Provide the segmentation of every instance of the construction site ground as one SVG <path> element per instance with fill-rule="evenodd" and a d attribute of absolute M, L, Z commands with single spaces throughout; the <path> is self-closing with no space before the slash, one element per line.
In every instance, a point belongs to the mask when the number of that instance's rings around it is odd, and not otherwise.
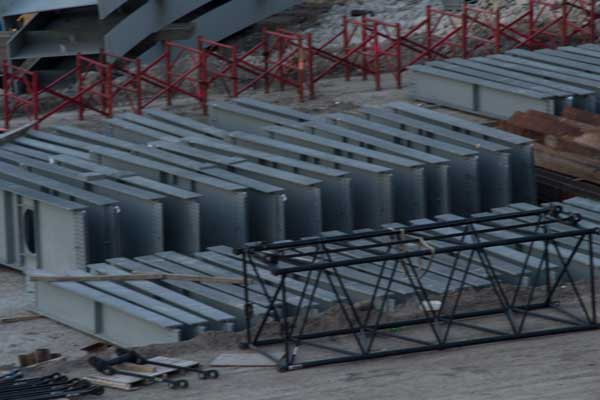
<path fill-rule="evenodd" d="M 544 399 L 596 399 L 600 384 L 598 362 L 595 355 L 600 349 L 600 335 L 596 332 L 590 332 L 427 353 L 282 373 L 273 368 L 243 368 L 221 369 L 222 377 L 215 381 L 199 381 L 190 375 L 191 388 L 176 392 L 176 399 L 282 399 L 357 399 L 375 396 L 382 399 L 471 399 L 533 399 L 544 393 Z M 43 347 L 63 355 L 64 359 L 30 371 L 37 375 L 56 371 L 73 377 L 83 377 L 94 372 L 86 363 L 88 355 L 81 349 L 99 340 L 47 319 L 42 318 L 28 321 L 0 324 L 0 369 L 16 364 L 18 355 Z M 383 104 L 400 100 L 410 101 L 410 74 L 406 78 L 404 90 L 394 89 L 392 76 L 383 76 L 383 90 L 375 92 L 372 80 L 364 81 L 357 76 L 347 83 L 343 78 L 328 79 L 320 85 L 316 98 L 299 104 L 296 92 L 275 90 L 267 95 L 259 90 L 248 93 L 252 97 L 290 106 L 312 113 L 351 112 L 362 106 Z M 200 361 L 204 365 L 221 353 L 238 351 L 239 336 L 228 333 L 213 333 L 201 336 L 191 341 L 145 349 L 149 355 L 160 355 Z M 0 318 L 27 315 L 27 303 L 22 274 L 0 267 Z M 107 391 L 102 399 L 161 400 L 174 395 L 165 385 L 155 385 L 135 392 Z M 197 118 L 203 117 L 196 103 L 179 98 L 171 109 L 175 112 Z M 73 112 L 66 112 L 52 117 L 44 126 L 56 123 L 76 123 L 77 115 Z M 80 125 L 93 124 L 98 117 L 91 114 Z M 226 98 L 224 94 L 214 93 L 210 99 L 217 101 Z M 479 122 L 488 122 L 477 116 L 459 113 Z M 458 113 L 444 108 L 447 113 Z"/>
<path fill-rule="evenodd" d="M 600 350 L 600 334 L 588 332 L 446 350 L 282 373 L 273 368 L 222 368 L 220 380 L 200 381 L 189 375 L 190 389 L 174 392 L 160 384 L 132 392 L 108 390 L 103 399 L 157 400 L 172 397 L 179 399 L 287 399 L 357 399 L 375 397 L 383 399 L 538 399 L 543 392 L 543 399 L 596 399 L 600 384 L 597 355 Z M 27 372 L 38 375 L 55 371 L 79 378 L 95 372 L 86 363 L 88 355 L 80 349 L 98 340 L 44 318 L 0 325 L 0 368 L 16 364 L 18 354 L 28 353 L 40 347 L 48 347 L 54 352 L 61 353 L 65 358 Z M 316 99 L 299 104 L 294 91 L 275 91 L 268 95 L 258 91 L 251 93 L 253 97 L 292 106 L 311 113 L 350 112 L 364 105 L 379 105 L 398 100 L 410 101 L 408 89 L 393 89 L 392 80 L 388 75 L 384 81 L 384 91 L 373 91 L 373 82 L 355 78 L 349 83 L 340 78 L 330 79 L 321 85 Z M 142 349 L 147 355 L 163 355 L 198 361 L 205 365 L 222 352 L 238 352 L 239 335 L 227 333 L 208 333 L 191 341 Z M 27 308 L 22 275 L 7 269 L 0 269 L 0 318 L 26 314 Z M 172 110 L 189 116 L 202 117 L 197 104 L 187 101 L 177 101 Z M 75 123 L 75 113 L 63 113 L 46 123 Z M 95 116 L 81 124 L 93 124 Z M 214 100 L 224 99 L 223 95 L 215 94 Z M 472 119 L 485 123 L 481 118 L 471 115 Z"/>
<path fill-rule="evenodd" d="M 160 383 L 131 392 L 108 390 L 102 398 L 108 400 L 162 400 L 168 398 L 226 400 L 313 399 L 363 399 L 367 398 L 425 400 L 440 398 L 451 400 L 483 399 L 597 399 L 600 388 L 598 352 L 600 352 L 600 335 L 596 331 L 553 336 L 423 353 L 281 373 L 273 367 L 253 368 L 220 368 L 221 376 L 218 380 L 201 381 L 189 374 L 190 388 L 175 392 Z M 95 373 L 86 363 L 87 355 L 79 349 L 97 340 L 45 319 L 29 321 L 0 325 L 0 364 L 11 364 L 19 352 L 30 351 L 40 346 L 48 346 L 66 356 L 64 360 L 56 361 L 25 371 L 29 375 L 44 375 L 55 371 L 78 378 Z M 208 333 L 190 341 L 169 345 L 151 346 L 140 350 L 143 354 L 168 356 L 199 361 L 205 365 L 222 352 L 237 352 L 239 335 L 229 333 Z M 2 268 L 0 272 L 0 307 L 1 312 L 25 312 L 20 274 Z"/>
<path fill-rule="evenodd" d="M 424 353 L 282 373 L 273 368 L 222 368 L 219 380 L 200 381 L 189 375 L 190 389 L 173 392 L 160 383 L 134 392 L 108 390 L 102 399 L 161 400 L 168 398 L 225 400 L 314 399 L 360 399 L 364 398 L 426 400 L 441 398 L 450 400 L 455 399 L 598 399 L 600 391 L 600 369 L 597 355 L 600 351 L 600 332 L 586 332 Z M 47 319 L 40 319 L 0 324 L 0 369 L 14 367 L 19 354 L 28 353 L 42 347 L 63 355 L 64 359 L 25 372 L 29 374 L 41 375 L 56 372 L 79 378 L 95 372 L 86 363 L 88 355 L 81 349 L 99 340 Z M 356 77 L 349 83 L 341 78 L 333 78 L 320 82 L 316 98 L 299 104 L 296 91 L 274 91 L 268 95 L 258 91 L 246 94 L 252 97 L 290 106 L 312 113 L 349 112 L 364 105 L 378 105 L 400 100 L 409 101 L 409 89 L 396 90 L 390 75 L 382 77 L 384 90 L 374 92 L 374 83 Z M 196 360 L 205 365 L 222 352 L 238 352 L 239 335 L 229 333 L 209 333 L 187 342 L 141 349 L 143 353 Z M 29 314 L 22 274 L 0 267 L 0 319 Z M 303 29 L 313 25 L 316 12 L 325 12 L 331 4 L 345 1 L 313 0 L 307 12 L 294 22 Z M 198 103 L 177 99 L 173 108 L 174 112 L 201 118 Z M 77 116 L 73 111 L 54 115 L 45 125 L 56 123 L 75 123 Z M 298 12 L 272 18 L 269 23 L 279 25 L 288 18 L 298 18 Z M 258 35 L 261 29 L 253 28 L 234 40 L 252 40 L 252 35 Z M 82 125 L 91 124 L 100 117 L 89 113 Z M 226 99 L 217 89 L 209 98 L 215 101 Z M 27 118 L 14 121 L 14 127 L 26 123 Z M 405 77 L 405 88 L 411 86 L 408 73 Z M 486 120 L 470 115 L 472 119 L 482 122 Z"/>

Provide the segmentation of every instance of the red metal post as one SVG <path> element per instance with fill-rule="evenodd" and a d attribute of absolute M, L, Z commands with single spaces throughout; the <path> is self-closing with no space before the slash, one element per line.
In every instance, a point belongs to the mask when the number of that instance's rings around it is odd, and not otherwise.
<path fill-rule="evenodd" d="M 139 58 L 135 60 L 135 75 L 134 80 L 136 87 L 135 86 L 136 106 L 136 111 L 135 109 L 136 114 L 141 115 L 143 112 L 143 99 L 142 76 L 142 66 L 141 61 Z"/>
<path fill-rule="evenodd" d="M 569 11 L 570 13 L 569 6 L 567 0 L 563 0 L 562 3 L 561 8 L 562 12 L 561 25 L 561 45 L 563 46 L 567 45 L 568 41 L 568 25 Z"/>
<path fill-rule="evenodd" d="M 366 23 L 366 16 L 363 15 L 361 18 L 361 42 L 362 52 L 361 50 L 362 56 L 362 66 L 363 80 L 368 80 L 368 71 L 369 65 L 367 49 L 368 49 L 368 41 L 369 41 Z"/>
<path fill-rule="evenodd" d="M 166 87 L 167 105 L 170 106 L 172 105 L 172 67 L 173 69 L 172 62 L 172 50 L 170 42 L 164 42 L 163 46 L 165 47 L 165 53 L 166 75 Z"/>
<path fill-rule="evenodd" d="M 110 118 L 112 115 L 114 105 L 114 101 L 112 87 L 113 83 L 112 68 L 108 69 L 109 73 L 105 80 L 105 86 L 107 81 L 110 82 L 110 88 L 106 88 L 106 85 L 104 90 L 108 93 L 108 97 L 105 97 L 105 110 Z M 101 49 L 99 56 L 98 61 L 106 66 L 108 66 L 107 58 L 104 49 Z"/>
<path fill-rule="evenodd" d="M 535 0 L 529 0 L 528 7 L 528 12 L 529 16 L 528 21 L 528 38 L 532 38 L 534 36 L 535 22 Z M 531 44 L 527 43 L 527 47 L 531 48 Z M 528 39 L 528 43 L 529 41 L 531 39 Z"/>
<path fill-rule="evenodd" d="M 426 9 L 426 52 L 428 60 L 432 60 L 433 59 L 432 55 L 433 39 L 432 34 L 433 36 L 432 27 L 432 17 L 431 6 L 427 4 Z"/>
<path fill-rule="evenodd" d="M 396 65 L 396 74 L 397 72 L 396 85 L 399 90 L 402 86 L 403 63 L 402 56 L 402 38 L 401 27 L 399 23 L 395 23 L 395 29 L 396 35 L 395 39 L 396 47 L 395 45 Z"/>
<path fill-rule="evenodd" d="M 350 51 L 349 46 L 350 48 L 350 41 L 348 29 L 348 18 L 344 15 L 342 19 L 343 21 L 343 33 L 342 31 L 343 39 L 343 49 L 345 62 L 344 63 L 344 73 L 346 81 L 349 81 L 351 77 L 351 66 L 347 63 L 347 58 Z"/>
<path fill-rule="evenodd" d="M 204 115 L 208 115 L 208 93 L 209 87 L 208 78 L 209 74 L 208 69 L 208 53 L 204 46 L 204 40 L 200 35 L 198 38 L 198 69 L 197 73 L 198 79 L 197 95 L 199 99 Z"/>
<path fill-rule="evenodd" d="M 467 3 L 463 3 L 463 10 L 461 18 L 462 23 L 461 30 L 462 31 L 461 38 L 462 58 L 468 58 L 469 56 L 468 42 L 469 22 L 468 7 Z"/>
<path fill-rule="evenodd" d="M 107 106 L 106 113 L 108 117 L 113 117 L 113 88 L 112 69 L 112 65 L 104 64 L 105 72 L 105 80 L 104 85 L 106 93 L 105 94 L 105 99 Z"/>
<path fill-rule="evenodd" d="M 308 73 L 309 97 L 314 100 L 315 97 L 315 93 L 314 70 L 313 47 L 313 42 L 312 33 L 307 33 L 307 54 L 306 61 Z"/>
<path fill-rule="evenodd" d="M 33 118 L 35 122 L 34 128 L 39 130 L 39 79 L 38 74 L 34 72 L 32 76 L 32 81 L 31 88 L 32 92 L 31 97 Z"/>
<path fill-rule="evenodd" d="M 381 68 L 380 57 L 381 57 L 379 45 L 379 23 L 374 21 L 373 26 L 373 33 L 374 63 L 374 78 L 375 82 L 376 90 L 381 90 Z"/>
<path fill-rule="evenodd" d="M 300 102 L 304 102 L 305 72 L 305 61 L 304 46 L 304 42 L 302 34 L 297 34 L 296 37 L 298 48 L 298 90 L 299 94 Z"/>
<path fill-rule="evenodd" d="M 239 95 L 238 69 L 238 60 L 237 47 L 231 47 L 231 69 L 232 89 L 233 97 L 238 97 Z"/>
<path fill-rule="evenodd" d="M 9 108 L 10 104 L 9 99 L 9 78 L 8 76 L 9 72 L 8 63 L 5 59 L 2 64 L 3 78 L 2 76 L 3 82 L 3 108 L 4 126 L 5 130 L 10 128 L 10 112 Z"/>
<path fill-rule="evenodd" d="M 494 40 L 495 52 L 500 54 L 501 50 L 501 44 L 502 26 L 501 13 L 499 7 L 496 7 L 495 13 L 496 17 L 494 33 Z"/>
<path fill-rule="evenodd" d="M 83 77 L 81 58 L 81 54 L 77 54 L 76 59 L 76 67 L 75 69 L 77 85 L 77 90 L 76 99 L 79 106 L 79 120 L 84 120 L 85 107 L 83 95 L 83 83 L 84 75 Z"/>
<path fill-rule="evenodd" d="M 262 37 L 263 43 L 262 43 L 264 59 L 264 71 L 266 72 L 264 78 L 265 93 L 270 93 L 270 81 L 268 72 L 270 67 L 270 39 L 268 36 L 266 28 L 264 28 Z"/>
<path fill-rule="evenodd" d="M 286 72 L 285 69 L 285 63 L 282 62 L 285 56 L 285 50 L 288 44 L 288 40 L 283 37 L 277 37 L 276 40 L 278 55 L 278 60 L 277 62 L 279 65 L 278 69 L 277 69 L 279 76 L 284 76 Z M 281 91 L 285 90 L 285 81 L 282 79 L 280 79 L 280 89 Z"/>
<path fill-rule="evenodd" d="M 596 11 L 596 0 L 591 0 L 590 5 L 591 9 L 589 10 L 590 26 L 589 24 L 590 30 L 590 35 L 589 42 L 593 43 L 596 39 L 596 22 L 597 18 Z"/>

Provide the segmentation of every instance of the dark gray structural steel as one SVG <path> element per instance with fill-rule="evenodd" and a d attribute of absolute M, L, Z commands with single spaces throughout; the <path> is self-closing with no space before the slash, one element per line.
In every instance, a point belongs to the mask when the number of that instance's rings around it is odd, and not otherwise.
<path fill-rule="evenodd" d="M 429 102 L 501 119 L 509 118 L 514 112 L 532 109 L 558 115 L 565 107 L 570 106 L 594 112 L 598 111 L 600 106 L 597 74 L 600 70 L 597 44 L 586 44 L 577 47 L 570 46 L 532 51 L 523 49 L 512 49 L 505 54 L 471 58 L 467 60 L 455 58 L 443 61 L 436 61 L 411 68 L 414 78 L 411 90 L 415 98 Z"/>
<path fill-rule="evenodd" d="M 41 70 L 64 66 L 78 53 L 91 56 L 98 55 L 101 49 L 120 56 L 144 54 L 145 58 L 155 58 L 161 49 L 159 33 L 176 23 L 187 24 L 184 31 L 186 44 L 196 48 L 195 38 L 202 36 L 216 41 L 221 40 L 261 20 L 299 3 L 299 0 L 229 0 L 216 2 L 208 0 L 173 0 L 166 2 L 155 0 L 136 2 L 121 0 L 30 0 L 24 1 L 0 0 L 0 15 L 7 29 L 18 29 L 17 17 L 24 14 L 32 14 L 33 18 L 13 36 L 8 45 L 10 59 L 19 62 L 27 60 Z"/>
<path fill-rule="evenodd" d="M 235 252 L 242 256 L 246 279 L 260 280 L 274 284 L 275 292 L 263 292 L 270 305 L 260 324 L 251 323 L 252 301 L 247 297 L 246 346 L 261 351 L 261 347 L 279 345 L 285 354 L 278 361 L 281 372 L 330 364 L 501 341 L 599 328 L 596 299 L 596 260 L 594 248 L 600 229 L 578 227 L 581 217 L 576 214 L 562 214 L 559 207 L 528 207 L 471 218 L 452 218 L 377 231 L 327 236 L 267 245 L 248 245 Z M 297 303 L 289 299 L 288 280 L 304 275 L 306 282 L 329 285 L 337 298 L 329 311 L 339 317 L 327 320 L 328 312 L 318 316 L 311 312 L 315 304 L 313 292 L 306 287 Z M 522 261 L 514 264 L 517 280 L 507 281 L 505 277 L 508 271 L 490 259 L 492 250 L 503 247 L 518 248 L 527 255 Z M 375 281 L 367 299 L 362 299 L 351 292 L 351 274 L 357 270 L 367 271 Z M 414 301 L 399 301 L 393 285 L 406 286 L 405 293 Z M 426 280 L 434 275 L 441 285 L 439 292 Z M 270 319 L 277 321 L 280 329 L 264 329 Z M 362 251 L 368 252 L 361 256 L 347 257 Z M 452 263 L 444 267 L 443 263 L 449 256 Z"/>

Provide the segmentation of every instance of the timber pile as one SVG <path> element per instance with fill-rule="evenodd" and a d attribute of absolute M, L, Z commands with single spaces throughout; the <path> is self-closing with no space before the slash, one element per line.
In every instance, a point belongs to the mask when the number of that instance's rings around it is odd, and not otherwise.
<path fill-rule="evenodd" d="M 573 108 L 566 108 L 559 117 L 537 111 L 517 112 L 508 120 L 498 122 L 498 128 L 528 137 L 535 140 L 535 150 L 536 166 L 547 170 L 574 178 L 580 181 L 586 181 L 600 186 L 600 115 Z"/>

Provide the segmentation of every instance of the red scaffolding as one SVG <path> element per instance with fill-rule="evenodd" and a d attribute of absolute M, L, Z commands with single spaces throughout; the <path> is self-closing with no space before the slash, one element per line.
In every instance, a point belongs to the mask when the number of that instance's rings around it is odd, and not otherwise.
<path fill-rule="evenodd" d="M 225 92 L 232 97 L 237 97 L 239 92 L 238 73 L 238 55 L 236 46 L 223 44 L 200 37 L 198 39 L 198 48 L 201 53 L 201 72 L 200 76 L 201 94 L 204 113 L 207 113 L 208 101 L 208 93 L 211 86 L 220 83 L 223 87 Z"/>
<path fill-rule="evenodd" d="M 237 66 L 244 75 L 240 77 L 245 81 L 240 83 L 237 94 L 241 94 L 250 89 L 258 87 L 259 82 L 263 85 L 265 93 L 270 93 L 272 83 L 278 83 L 282 91 L 287 86 L 291 86 L 297 91 L 300 101 L 304 101 L 307 88 L 311 98 L 314 94 L 314 88 L 312 82 L 312 68 L 311 35 L 290 32 L 283 30 L 269 30 L 265 29 L 262 34 L 261 41 L 249 50 L 239 56 Z"/>
<path fill-rule="evenodd" d="M 40 88 L 37 97 L 38 103 L 42 98 L 51 105 L 47 112 L 40 112 L 37 118 L 38 124 L 56 113 L 60 112 L 73 105 L 78 110 L 80 119 L 84 118 L 85 110 L 89 109 L 106 116 L 112 116 L 112 101 L 111 103 L 112 79 L 111 66 L 81 55 L 77 55 L 74 68 L 68 71 L 50 83 Z"/>
<path fill-rule="evenodd" d="M 399 24 L 391 24 L 364 16 L 359 19 L 350 19 L 343 16 L 341 30 L 323 43 L 311 47 L 315 64 L 326 65 L 321 71 L 312 74 L 313 78 L 311 82 L 313 86 L 322 79 L 341 70 L 346 80 L 350 80 L 353 74 L 357 74 L 366 80 L 369 76 L 373 76 L 377 90 L 381 89 L 381 72 L 392 72 L 399 87 L 400 85 L 400 59 L 401 55 L 400 40 L 401 33 Z"/>
<path fill-rule="evenodd" d="M 39 108 L 39 102 L 38 98 L 39 92 L 39 87 L 38 76 L 36 73 L 11 65 L 5 60 L 2 65 L 3 75 L 3 107 L 4 129 L 9 129 L 13 116 L 19 113 L 24 114 L 32 121 L 38 121 Z"/>
<path fill-rule="evenodd" d="M 364 16 L 352 19 L 344 17 L 339 31 L 322 43 L 314 44 L 311 33 L 298 33 L 281 30 L 264 30 L 258 44 L 241 54 L 235 46 L 198 38 L 197 49 L 165 41 L 164 50 L 156 60 L 144 66 L 139 59 L 132 59 L 101 52 L 98 60 L 79 55 L 74 69 L 47 85 L 41 85 L 37 73 L 3 63 L 3 113 L 5 130 L 10 127 L 10 121 L 19 113 L 39 123 L 55 113 L 72 106 L 76 107 L 82 119 L 87 109 L 111 117 L 115 104 L 125 104 L 138 114 L 161 98 L 170 105 L 175 94 L 195 99 L 206 113 L 210 88 L 222 84 L 225 93 L 232 97 L 262 86 L 267 94 L 275 84 L 281 89 L 292 86 L 302 102 L 307 94 L 314 98 L 317 83 L 327 76 L 338 75 L 348 80 L 356 74 L 366 80 L 372 76 L 376 89 L 382 88 L 382 73 L 391 73 L 397 87 L 401 87 L 402 73 L 411 65 L 430 60 L 453 57 L 470 57 L 495 53 L 514 48 L 534 49 L 594 41 L 596 37 L 596 0 L 529 0 L 524 11 L 516 15 L 502 16 L 502 10 L 484 10 L 466 5 L 457 13 L 428 7 L 422 20 L 405 29 L 396 23 L 390 23 Z M 40 111 L 40 101 L 49 105 L 49 111 Z"/>
<path fill-rule="evenodd" d="M 142 76 L 141 72 L 142 68 L 141 60 L 124 57 L 111 54 L 102 50 L 100 54 L 99 61 L 104 64 L 112 66 L 112 87 L 110 101 L 114 109 L 114 105 L 126 104 L 131 110 L 137 114 L 142 114 L 143 109 Z"/>
<path fill-rule="evenodd" d="M 450 12 L 427 7 L 425 18 L 401 34 L 400 46 L 403 50 L 403 68 L 427 60 L 454 57 L 469 57 L 501 52 L 514 48 L 548 48 L 582 42 L 590 42 L 596 39 L 596 0 L 564 0 L 559 3 L 545 0 L 530 0 L 525 11 L 520 14 L 504 18 L 500 9 L 492 10 L 484 10 L 465 5 L 462 12 Z"/>
<path fill-rule="evenodd" d="M 143 109 L 153 104 L 159 99 L 164 97 L 168 105 L 172 105 L 172 99 L 175 94 L 180 94 L 196 100 L 203 106 L 202 84 L 203 68 L 203 51 L 172 42 L 165 42 L 162 54 L 155 60 L 143 68 L 139 72 L 143 91 L 143 99 L 141 107 Z"/>

